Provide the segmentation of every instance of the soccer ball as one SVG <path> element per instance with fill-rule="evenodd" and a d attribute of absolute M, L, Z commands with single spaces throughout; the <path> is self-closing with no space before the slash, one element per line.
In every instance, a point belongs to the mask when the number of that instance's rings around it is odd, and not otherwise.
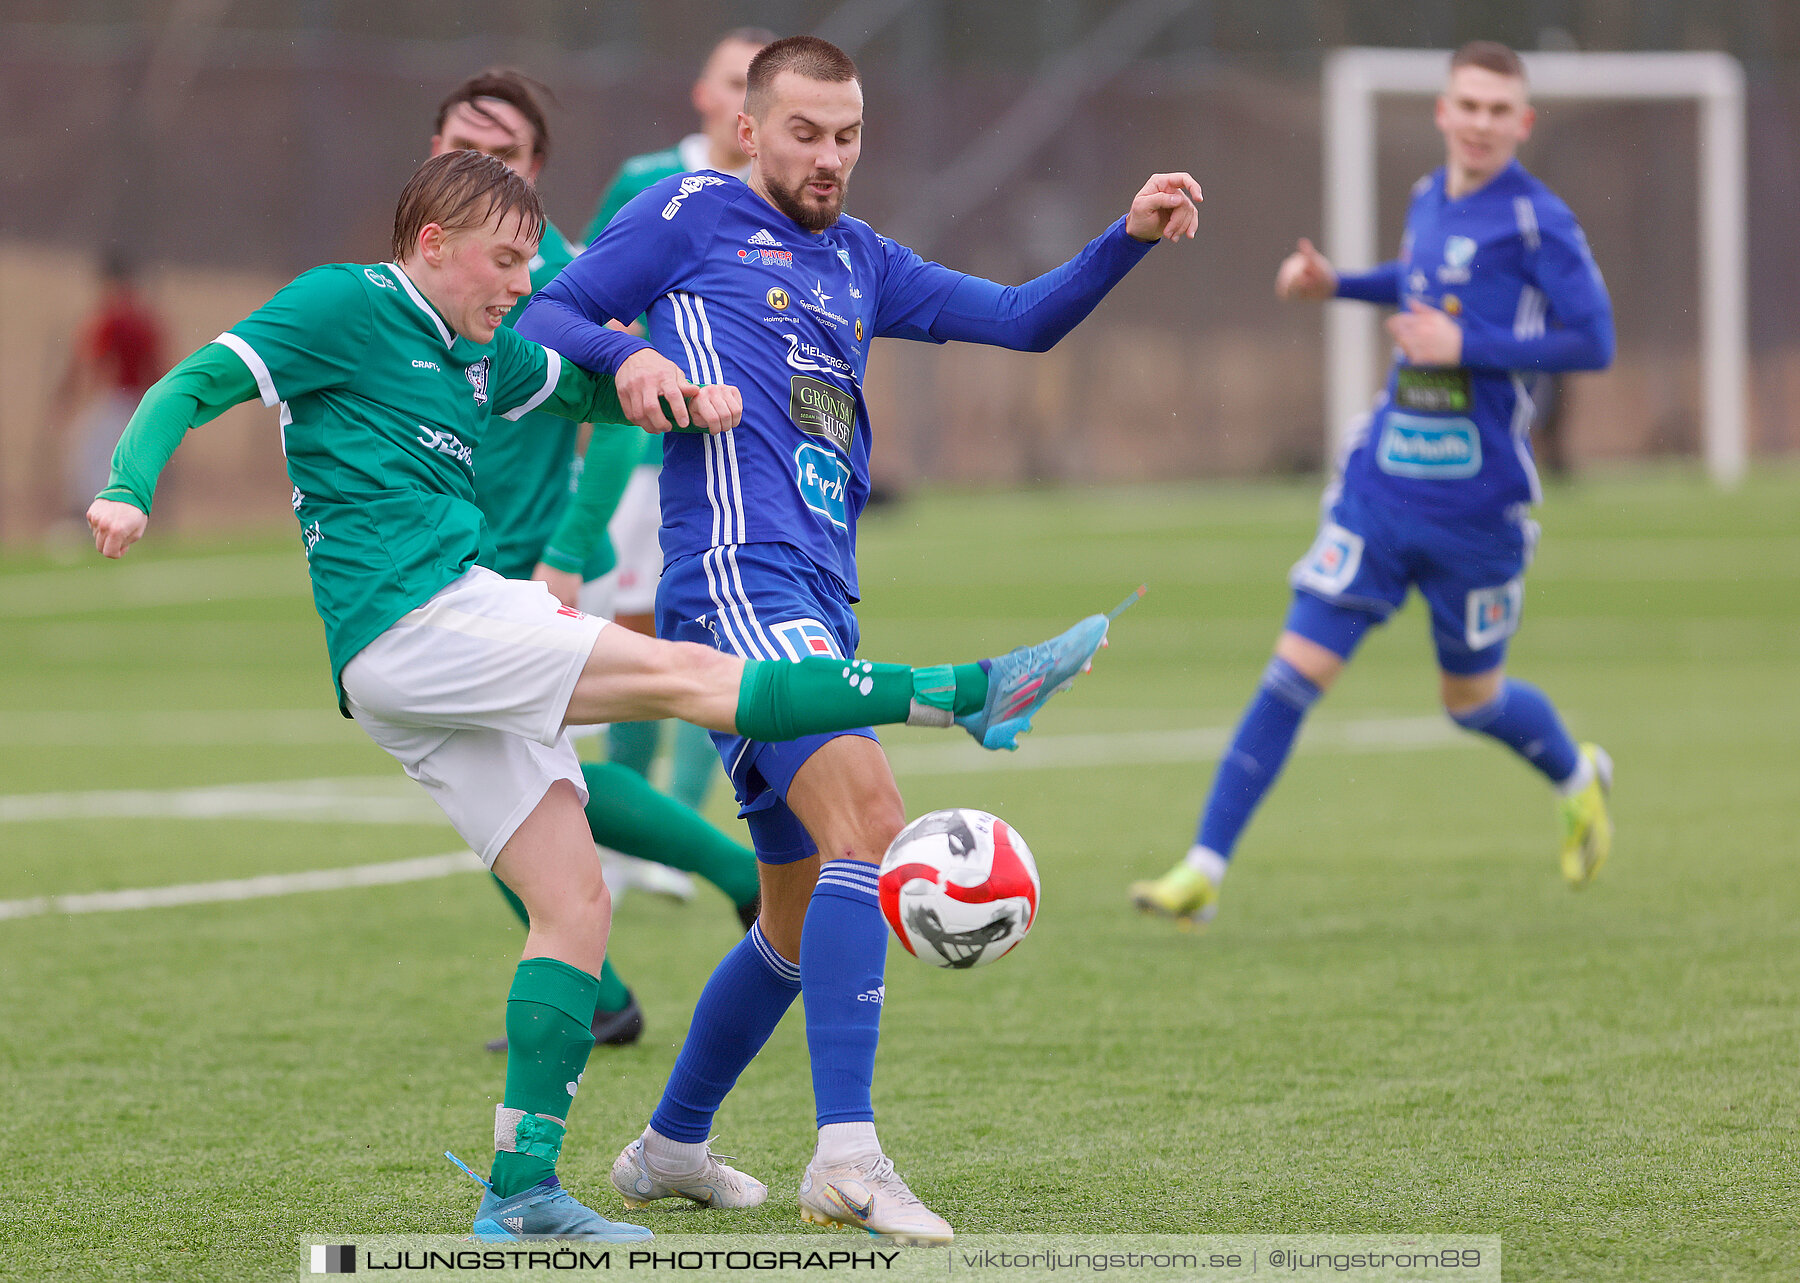
<path fill-rule="evenodd" d="M 991 962 L 1009 952 L 1024 938 L 1035 920 L 1040 892 L 1039 875 L 1032 855 L 1022 836 L 997 817 L 978 810 L 957 808 L 932 812 L 913 821 L 893 840 L 879 869 L 879 901 L 884 915 L 908 953 L 940 968 L 965 969 Z"/>

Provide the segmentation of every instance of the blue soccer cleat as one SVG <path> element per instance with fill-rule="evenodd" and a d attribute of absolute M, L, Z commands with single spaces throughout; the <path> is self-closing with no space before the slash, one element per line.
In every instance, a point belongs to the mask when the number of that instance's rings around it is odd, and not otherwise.
<path fill-rule="evenodd" d="M 989 689 L 981 711 L 955 720 L 986 749 L 1017 749 L 1017 736 L 1030 730 L 1033 716 L 1053 696 L 1068 688 L 1077 676 L 1087 670 L 1095 653 L 1104 644 L 1110 623 L 1144 594 L 1142 587 L 1111 613 L 1089 616 L 1059 636 L 1039 644 L 1017 649 L 988 662 Z"/>
<path fill-rule="evenodd" d="M 486 1189 L 473 1221 L 473 1237 L 479 1241 L 492 1242 L 545 1239 L 560 1239 L 619 1243 L 652 1239 L 652 1231 L 639 1225 L 609 1221 L 568 1194 L 554 1175 L 523 1192 L 506 1199 L 498 1198 L 490 1184 L 448 1151 L 445 1156 Z"/>

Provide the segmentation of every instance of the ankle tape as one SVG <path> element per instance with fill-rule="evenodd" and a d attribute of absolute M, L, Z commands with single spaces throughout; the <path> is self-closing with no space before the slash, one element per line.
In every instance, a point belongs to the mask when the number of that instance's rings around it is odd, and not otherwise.
<path fill-rule="evenodd" d="M 949 727 L 954 723 L 952 713 L 956 691 L 955 669 L 950 665 L 936 665 L 913 669 L 913 692 L 906 724 L 916 726 Z"/>
<path fill-rule="evenodd" d="M 565 1123 L 550 1116 L 530 1113 L 501 1105 L 496 1107 L 494 1148 L 497 1153 L 516 1152 L 541 1159 L 553 1165 L 557 1163 L 566 1130 Z"/>

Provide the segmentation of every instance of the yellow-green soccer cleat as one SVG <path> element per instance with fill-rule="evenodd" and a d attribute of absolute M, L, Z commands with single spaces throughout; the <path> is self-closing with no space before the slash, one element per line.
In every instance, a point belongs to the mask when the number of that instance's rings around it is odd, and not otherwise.
<path fill-rule="evenodd" d="M 1209 924 L 1218 911 L 1220 894 L 1218 885 L 1184 861 L 1178 863 L 1159 880 L 1133 882 L 1129 894 L 1139 910 L 1173 918 L 1186 930 Z"/>
<path fill-rule="evenodd" d="M 1560 800 L 1559 807 L 1563 829 L 1561 863 L 1563 875 L 1572 889 L 1581 889 L 1591 881 L 1607 860 L 1614 832 L 1607 804 L 1613 777 L 1613 763 L 1606 751 L 1593 743 L 1584 743 L 1580 745 L 1581 756 L 1592 764 L 1594 777 L 1583 790 Z"/>

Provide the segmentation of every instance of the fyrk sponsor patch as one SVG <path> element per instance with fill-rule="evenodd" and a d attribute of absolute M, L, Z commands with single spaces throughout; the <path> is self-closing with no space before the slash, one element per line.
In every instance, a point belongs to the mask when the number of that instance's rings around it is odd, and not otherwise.
<path fill-rule="evenodd" d="M 1503 585 L 1470 591 L 1466 600 L 1466 643 L 1471 650 L 1483 649 L 1509 637 L 1517 630 L 1522 610 L 1524 580 L 1520 576 Z"/>
<path fill-rule="evenodd" d="M 851 473 L 848 465 L 838 453 L 804 442 L 794 452 L 796 485 L 807 507 L 841 529 L 847 529 L 847 488 Z"/>
<path fill-rule="evenodd" d="M 839 450 L 848 452 L 854 431 L 855 417 L 855 400 L 850 393 L 820 379 L 798 374 L 791 377 L 790 392 L 790 417 L 803 433 L 828 438 Z"/>

